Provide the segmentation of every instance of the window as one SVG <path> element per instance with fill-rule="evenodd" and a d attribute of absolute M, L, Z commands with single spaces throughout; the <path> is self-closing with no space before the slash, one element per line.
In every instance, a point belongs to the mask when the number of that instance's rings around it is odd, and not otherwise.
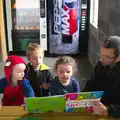
<path fill-rule="evenodd" d="M 94 27 L 98 28 L 98 10 L 99 4 L 99 0 L 90 0 L 90 22 Z"/>
<path fill-rule="evenodd" d="M 16 0 L 16 9 L 19 8 L 17 9 L 22 8 L 39 8 L 39 0 Z"/>

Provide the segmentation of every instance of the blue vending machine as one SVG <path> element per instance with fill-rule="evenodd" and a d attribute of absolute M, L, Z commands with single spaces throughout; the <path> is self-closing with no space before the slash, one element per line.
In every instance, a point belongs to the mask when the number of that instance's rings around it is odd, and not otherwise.
<path fill-rule="evenodd" d="M 47 28 L 48 34 L 48 54 L 51 55 L 77 54 L 81 54 L 85 55 L 87 54 L 88 44 L 88 33 L 89 15 L 89 0 L 48 0 L 47 2 L 48 12 L 47 10 L 48 30 Z"/>

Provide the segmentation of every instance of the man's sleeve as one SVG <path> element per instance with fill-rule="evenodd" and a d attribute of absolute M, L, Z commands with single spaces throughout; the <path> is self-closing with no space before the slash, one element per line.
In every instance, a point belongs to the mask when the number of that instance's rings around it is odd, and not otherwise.
<path fill-rule="evenodd" d="M 29 80 L 25 79 L 27 80 L 24 80 L 21 84 L 24 94 L 26 97 L 34 97 L 34 95 L 35 97 L 34 92 L 30 84 Z"/>
<path fill-rule="evenodd" d="M 97 85 L 98 85 L 97 82 L 98 81 L 100 76 L 101 76 L 102 72 L 103 72 L 101 68 L 101 64 L 98 62 L 95 67 L 92 75 L 91 76 L 90 80 L 88 80 L 83 90 L 81 91 L 84 92 L 96 91 Z"/>
<path fill-rule="evenodd" d="M 111 104 L 108 108 L 108 115 L 114 117 L 120 117 L 120 105 Z"/>
<path fill-rule="evenodd" d="M 84 92 L 94 91 L 94 89 L 96 77 L 94 74 L 91 76 L 91 79 L 87 81 L 87 82 L 83 90 L 81 91 Z"/>
<path fill-rule="evenodd" d="M 113 80 L 116 81 L 116 87 L 118 88 L 116 93 L 117 95 L 117 100 L 116 98 L 117 104 L 110 104 L 108 107 L 108 115 L 114 117 L 120 117 L 120 72 L 119 74 L 120 70 L 118 69 L 116 69 L 115 74 L 116 72 L 116 76 L 114 77 L 117 77 Z M 111 97 L 112 97 L 112 96 L 111 95 Z"/>

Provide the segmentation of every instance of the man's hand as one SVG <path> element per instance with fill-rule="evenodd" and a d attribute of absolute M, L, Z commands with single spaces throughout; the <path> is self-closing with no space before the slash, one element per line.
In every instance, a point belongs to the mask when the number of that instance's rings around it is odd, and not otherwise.
<path fill-rule="evenodd" d="M 108 114 L 107 107 L 105 106 L 100 102 L 94 102 L 93 109 L 93 114 L 102 115 L 103 115 L 107 116 Z"/>

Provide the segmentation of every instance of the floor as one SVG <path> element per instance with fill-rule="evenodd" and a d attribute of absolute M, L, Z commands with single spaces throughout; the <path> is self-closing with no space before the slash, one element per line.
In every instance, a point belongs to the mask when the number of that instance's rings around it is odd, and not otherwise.
<path fill-rule="evenodd" d="M 77 73 L 75 76 L 75 78 L 79 81 L 81 90 L 83 89 L 86 83 L 86 82 L 90 77 L 93 70 L 92 66 L 89 62 L 87 57 L 75 57 L 75 59 L 77 63 L 78 72 Z M 54 68 L 54 63 L 55 65 L 56 58 L 45 57 L 44 59 L 44 63 L 48 65 L 49 67 Z M 0 76 L 4 76 L 4 68 L 3 70 L 4 66 L 4 62 L 1 62 L 0 65 Z M 26 62 L 28 62 L 26 58 L 27 57 L 23 57 L 23 60 L 24 58 Z M 54 76 L 55 74 L 55 72 L 53 71 Z"/>

